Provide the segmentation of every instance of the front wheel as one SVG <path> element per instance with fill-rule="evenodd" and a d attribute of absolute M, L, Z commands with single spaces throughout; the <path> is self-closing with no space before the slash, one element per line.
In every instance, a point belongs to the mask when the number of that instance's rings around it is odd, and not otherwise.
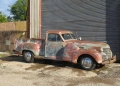
<path fill-rule="evenodd" d="M 32 52 L 28 51 L 24 51 L 23 54 L 24 60 L 28 63 L 33 63 L 34 61 L 34 57 Z"/>
<path fill-rule="evenodd" d="M 80 59 L 79 63 L 81 67 L 85 70 L 91 71 L 91 70 L 95 69 L 96 65 L 96 63 L 92 57 L 88 56 L 82 56 L 84 57 L 80 57 Z"/>

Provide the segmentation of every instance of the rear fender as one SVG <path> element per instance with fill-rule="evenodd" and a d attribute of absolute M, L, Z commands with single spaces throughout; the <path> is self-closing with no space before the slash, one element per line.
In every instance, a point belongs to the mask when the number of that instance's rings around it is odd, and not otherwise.
<path fill-rule="evenodd" d="M 34 43 L 24 43 L 24 44 L 21 50 L 23 50 L 21 52 L 25 50 L 33 52 L 34 55 L 37 56 L 39 55 L 40 51 L 40 46 L 38 44 Z"/>

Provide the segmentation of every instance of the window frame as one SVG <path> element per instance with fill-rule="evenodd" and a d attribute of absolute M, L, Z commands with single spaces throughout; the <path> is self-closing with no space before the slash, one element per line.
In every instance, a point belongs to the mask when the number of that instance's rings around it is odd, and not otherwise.
<path fill-rule="evenodd" d="M 47 37 L 47 41 L 54 42 L 63 42 L 63 40 L 59 34 L 53 33 L 48 33 Z M 60 38 L 60 40 L 56 40 L 57 38 L 56 39 L 55 37 L 55 41 L 49 40 L 49 35 L 51 35 L 52 34 L 56 36 L 59 36 Z"/>

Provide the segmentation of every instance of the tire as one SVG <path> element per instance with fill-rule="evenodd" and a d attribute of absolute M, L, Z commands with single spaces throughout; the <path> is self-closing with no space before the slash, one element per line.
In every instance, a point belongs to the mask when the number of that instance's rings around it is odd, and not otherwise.
<path fill-rule="evenodd" d="M 32 52 L 28 51 L 24 51 L 23 53 L 23 57 L 26 62 L 29 63 L 33 63 L 34 61 L 34 56 Z"/>
<path fill-rule="evenodd" d="M 90 71 L 94 69 L 95 69 L 96 65 L 96 63 L 94 59 L 92 57 L 88 56 L 82 56 L 84 57 L 80 57 L 80 59 L 79 63 L 82 68 L 82 69 Z"/>

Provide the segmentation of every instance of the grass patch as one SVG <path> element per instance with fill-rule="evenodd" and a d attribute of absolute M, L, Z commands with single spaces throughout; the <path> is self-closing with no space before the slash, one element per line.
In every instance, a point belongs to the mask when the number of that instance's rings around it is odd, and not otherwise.
<path fill-rule="evenodd" d="M 10 54 L 0 53 L 0 58 L 2 58 L 6 56 L 10 56 L 8 55 Z"/>
<path fill-rule="evenodd" d="M 1 58 L 5 55 L 2 54 L 0 54 L 0 58 Z"/>

